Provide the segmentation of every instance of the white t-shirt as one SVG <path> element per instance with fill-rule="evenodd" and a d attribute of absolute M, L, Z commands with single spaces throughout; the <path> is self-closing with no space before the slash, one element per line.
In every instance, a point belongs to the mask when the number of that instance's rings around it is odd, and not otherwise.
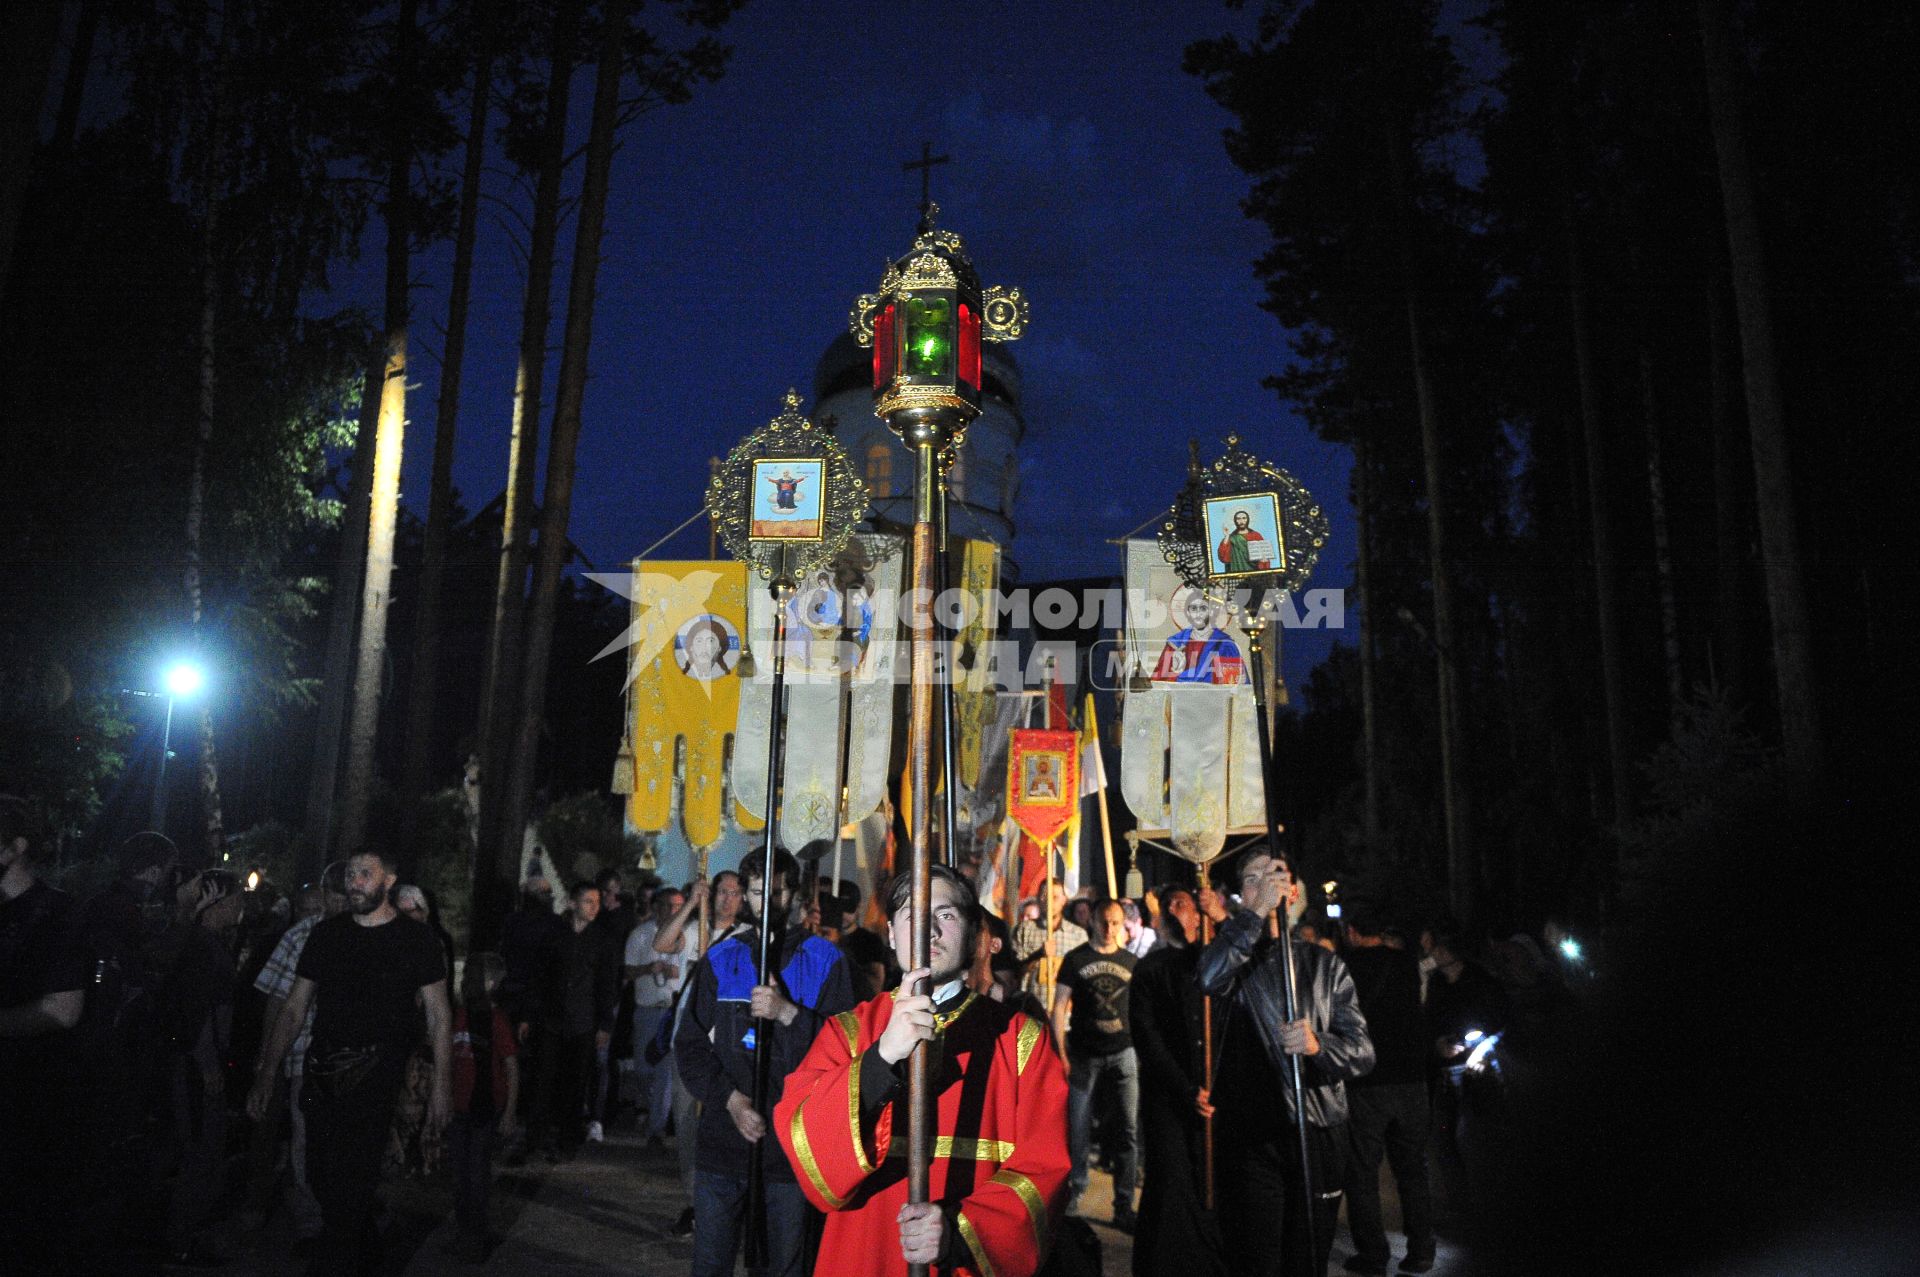
<path fill-rule="evenodd" d="M 635 1005 L 642 1008 L 664 1008 L 671 1005 L 682 984 L 691 961 L 684 935 L 681 954 L 661 954 L 654 951 L 654 944 L 660 925 L 650 919 L 634 929 L 627 942 L 624 958 L 625 966 L 638 967 L 659 961 L 671 964 L 671 975 L 644 971 L 634 979 Z"/>

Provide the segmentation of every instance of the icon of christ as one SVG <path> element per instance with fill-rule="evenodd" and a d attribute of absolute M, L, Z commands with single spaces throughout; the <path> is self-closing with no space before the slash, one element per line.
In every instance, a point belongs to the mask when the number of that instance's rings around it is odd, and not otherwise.
<path fill-rule="evenodd" d="M 1183 614 L 1188 623 L 1186 627 L 1175 632 L 1166 642 L 1152 677 L 1154 681 L 1232 685 L 1242 683 L 1242 657 L 1237 644 L 1218 626 L 1215 606 L 1202 592 L 1186 587 L 1176 593 L 1176 611 Z"/>
<path fill-rule="evenodd" d="M 1251 514 L 1248 510 L 1239 509 L 1232 512 L 1233 526 L 1216 547 L 1216 554 L 1221 564 L 1220 575 L 1230 575 L 1265 571 L 1272 567 L 1273 561 L 1272 549 L 1260 532 L 1251 528 Z"/>

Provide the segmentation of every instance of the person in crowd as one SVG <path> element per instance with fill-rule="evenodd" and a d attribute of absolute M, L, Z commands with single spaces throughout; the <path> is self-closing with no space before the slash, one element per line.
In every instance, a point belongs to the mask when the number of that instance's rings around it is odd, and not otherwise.
<path fill-rule="evenodd" d="M 633 1002 L 628 981 L 621 979 L 616 990 L 615 1022 L 609 1045 L 596 1051 L 595 1076 L 589 1107 L 589 1116 L 599 1124 L 602 1134 L 613 1127 L 622 1106 L 622 1070 L 630 1063 L 633 1026 Z M 621 965 L 629 935 L 643 921 L 619 871 L 611 868 L 600 871 L 594 878 L 601 895 L 601 910 L 593 925 L 611 954 L 617 971 Z"/>
<path fill-rule="evenodd" d="M 1229 1272 L 1214 1210 L 1206 1200 L 1205 1121 L 1214 1115 L 1203 1047 L 1203 1004 L 1196 979 L 1201 937 L 1201 912 L 1192 890 L 1175 886 L 1159 892 L 1164 945 L 1140 960 L 1129 988 L 1129 1021 L 1141 1075 L 1139 1121 L 1148 1173 L 1142 1190 L 1133 1253 L 1133 1273 L 1141 1277 L 1179 1271 L 1193 1277 L 1224 1277 Z M 1208 892 L 1217 923 L 1228 915 L 1216 896 Z"/>
<path fill-rule="evenodd" d="M 1243 908 L 1223 921 L 1200 957 L 1196 974 L 1200 990 L 1228 1007 L 1219 1067 L 1210 1101 L 1216 1109 L 1218 1210 L 1225 1244 L 1237 1271 L 1264 1277 L 1321 1277 L 1327 1265 L 1345 1173 L 1348 1109 L 1345 1084 L 1373 1068 L 1374 1050 L 1349 972 L 1340 957 L 1316 945 L 1282 942 L 1272 935 L 1276 912 L 1290 906 L 1300 889 L 1288 860 L 1258 849 L 1239 858 L 1236 875 Z M 1303 1120 L 1312 1171 L 1314 1250 L 1308 1249 L 1300 1153 Z M 1292 1021 L 1285 1014 L 1286 963 L 1292 961 L 1299 1001 Z M 1305 1111 L 1299 1112 L 1291 1090 L 1289 1060 L 1301 1060 Z"/>
<path fill-rule="evenodd" d="M 138 1262 L 157 1260 L 164 1246 L 155 1218 L 163 1208 L 164 1194 L 156 1180 L 167 1151 L 157 1143 L 172 1128 L 165 1055 L 155 1047 L 164 1031 L 161 1016 L 163 989 L 185 929 L 176 922 L 175 886 L 182 880 L 177 847 L 162 835 L 148 830 L 128 838 L 118 848 L 115 880 L 79 909 L 81 960 L 88 969 L 84 1014 L 71 1042 L 81 1068 L 68 1082 L 87 1092 L 70 1132 L 86 1170 L 89 1216 L 98 1223 L 83 1238 Z"/>
<path fill-rule="evenodd" d="M 309 1181 L 321 1208 L 323 1226 L 310 1269 L 317 1276 L 370 1268 L 379 1257 L 375 1217 L 380 1161 L 408 1060 L 425 1024 L 435 1064 L 427 1122 L 443 1129 L 451 1108 L 451 1018 L 443 953 L 430 930 L 398 914 L 390 897 L 397 880 L 391 853 L 365 848 L 347 860 L 348 913 L 317 923 L 303 950 L 286 1006 L 277 1020 L 248 1099 L 248 1112 L 257 1122 L 266 1116 L 277 1072 L 312 1007 L 315 1013 L 300 1099 L 307 1119 Z"/>
<path fill-rule="evenodd" d="M 1023 970 L 1022 986 L 1024 991 L 1043 998 L 1050 996 L 1050 987 L 1056 978 L 1058 960 L 1088 941 L 1088 934 L 1085 929 L 1068 918 L 1065 909 L 1067 902 L 1064 888 L 1057 882 L 1050 885 L 1049 896 L 1054 924 L 1053 932 L 1049 935 L 1045 914 L 1036 909 L 1033 917 L 1024 917 L 1014 929 L 1012 938 L 1014 953 Z"/>
<path fill-rule="evenodd" d="M 298 1247 L 305 1251 L 318 1239 L 322 1223 L 319 1205 L 312 1193 L 306 1166 L 307 1137 L 305 1117 L 300 1105 L 306 1055 L 310 1045 L 314 1012 L 310 1005 L 292 1041 L 280 1076 L 273 1076 L 265 1061 L 266 1049 L 291 994 L 300 957 L 318 923 L 341 912 L 346 902 L 329 868 L 320 881 L 302 892 L 302 916 L 283 934 L 252 986 L 267 998 L 255 1077 L 272 1077 L 273 1089 L 265 1116 L 254 1124 L 277 1148 L 277 1128 L 282 1111 L 288 1116 L 290 1131 L 289 1179 L 284 1196 Z M 273 1179 L 263 1174 L 255 1181 L 253 1204 L 262 1222 L 271 1202 Z M 260 1167 L 265 1159 L 255 1158 L 255 1167 Z"/>
<path fill-rule="evenodd" d="M 67 1271 L 78 1249 L 79 1161 L 71 1155 L 70 1128 L 80 1102 L 73 1032 L 81 1020 L 91 973 L 78 935 L 73 898 L 39 878 L 39 860 L 45 845 L 34 810 L 24 798 L 0 795 L 0 1240 L 5 1266 L 18 1263 L 23 1271 Z"/>
<path fill-rule="evenodd" d="M 1431 932 L 1427 945 L 1433 964 L 1425 1010 L 1426 1036 L 1431 1045 L 1433 1112 L 1436 1229 L 1454 1229 L 1472 1209 L 1474 1179 L 1469 1164 L 1474 1142 L 1471 1130 L 1474 1092 L 1484 1081 L 1469 1074 L 1466 1066 L 1476 1046 L 1487 1036 L 1500 1033 L 1507 1027 L 1508 1007 L 1502 986 L 1479 963 L 1471 959 L 1469 945 L 1461 932 L 1444 926 Z"/>
<path fill-rule="evenodd" d="M 227 1049 L 231 1041 L 235 966 L 230 940 L 244 913 L 245 895 L 234 873 L 212 868 L 198 874 L 182 888 L 187 900 L 179 915 L 185 931 L 163 989 L 166 1064 L 172 1140 L 177 1161 L 167 1209 L 166 1248 L 171 1264 L 219 1263 L 229 1258 L 202 1227 L 225 1191 L 227 1112 Z"/>
<path fill-rule="evenodd" d="M 505 974 L 504 960 L 495 953 L 470 954 L 461 982 L 461 1006 L 455 1011 L 452 1032 L 452 1113 L 447 1134 L 455 1188 L 456 1252 L 470 1263 L 484 1262 L 489 1252 L 489 1204 L 495 1140 L 509 1135 L 514 1127 L 520 1079 L 517 1036 L 509 1018 L 493 1001 Z"/>
<path fill-rule="evenodd" d="M 423 1038 L 408 1061 L 406 1080 L 397 1103 L 385 1161 L 390 1169 L 421 1177 L 432 1175 L 440 1165 L 443 1150 L 441 1135 L 425 1121 L 433 1074 L 433 1063 L 430 1045 Z M 404 884 L 394 889 L 395 907 L 404 916 L 426 927 L 434 936 L 442 951 L 445 971 L 451 989 L 454 966 L 454 944 L 451 934 L 438 924 L 426 892 L 418 885 Z"/>
<path fill-rule="evenodd" d="M 597 1053 L 609 1044 L 615 1020 L 619 979 L 618 956 L 592 926 L 599 912 L 599 891 L 591 880 L 573 884 L 563 924 L 554 934 L 544 967 L 533 1041 L 533 1090 L 526 1141 L 552 1164 L 575 1155 L 582 1142 L 601 1138 L 600 1122 L 588 1114 Z"/>
<path fill-rule="evenodd" d="M 1070 951 L 1062 962 L 1052 1006 L 1052 1026 L 1056 1045 L 1067 1065 L 1072 1173 L 1069 1182 L 1069 1212 L 1073 1210 L 1087 1185 L 1095 1102 L 1103 1083 L 1113 1089 L 1111 1117 L 1106 1127 L 1116 1147 L 1105 1150 L 1114 1164 L 1113 1226 L 1130 1232 L 1135 1225 L 1134 1195 L 1138 1169 L 1139 1070 L 1130 1030 L 1128 992 L 1138 959 L 1124 948 L 1125 914 L 1119 901 L 1103 901 L 1094 912 L 1095 939 Z"/>
<path fill-rule="evenodd" d="M 1382 1216 L 1379 1175 L 1383 1154 L 1390 1165 L 1398 1192 L 1407 1247 L 1399 1271 L 1422 1274 L 1433 1269 L 1436 1253 L 1432 1193 L 1427 1155 L 1431 1120 L 1427 1082 L 1429 1043 L 1421 1009 L 1418 959 L 1404 948 L 1389 945 L 1385 926 L 1359 907 L 1345 920 L 1346 961 L 1375 1050 L 1375 1068 L 1349 1082 L 1349 1173 L 1346 1187 L 1349 1224 L 1356 1252 L 1344 1265 L 1350 1272 L 1384 1275 L 1392 1258 Z"/>
<path fill-rule="evenodd" d="M 739 916 L 743 900 L 738 873 L 720 870 L 710 881 L 697 879 L 687 891 L 685 901 L 654 938 L 655 953 L 677 955 L 686 972 L 712 944 L 736 934 L 752 934 Z M 682 1079 L 676 1052 L 671 1045 L 686 1017 L 687 987 L 684 977 L 665 1058 L 669 1071 L 676 1159 L 687 1204 L 671 1230 L 675 1236 L 690 1236 L 693 1230 L 697 1155 L 697 1133 L 701 1112 L 700 1101 Z M 703 902 L 713 901 L 713 914 L 707 936 L 701 936 L 698 912 Z"/>
<path fill-rule="evenodd" d="M 1060 915 L 1090 937 L 1094 929 L 1094 917 L 1096 910 L 1096 903 L 1089 894 L 1078 894 L 1067 900 Z"/>
<path fill-rule="evenodd" d="M 1038 1269 L 1059 1216 L 1071 1163 L 1064 1141 L 1067 1083 L 1042 1023 L 1007 1004 L 965 988 L 983 915 L 970 883 L 945 865 L 931 865 L 930 964 L 909 972 L 897 993 L 870 998 L 819 1033 L 786 1084 L 773 1120 L 785 1152 L 801 1168 L 801 1189 L 814 1205 L 828 1212 L 821 1252 L 835 1275 L 898 1274 L 907 1263 L 1006 1277 L 1030 1277 Z M 926 1204 L 909 1206 L 904 1160 L 906 1061 L 917 1046 L 933 1053 L 935 1152 Z M 889 886 L 890 938 L 900 964 L 912 963 L 911 875 L 902 873 Z"/>
<path fill-rule="evenodd" d="M 736 936 L 717 943 L 695 968 L 675 1043 L 676 1059 L 688 1090 L 700 1100 L 693 1222 L 693 1277 L 719 1277 L 732 1271 L 746 1221 L 751 1149 L 765 1140 L 776 1094 L 767 1095 L 765 1110 L 755 1106 L 755 1049 L 771 1052 L 771 1075 L 776 1081 L 793 1073 L 824 1024 L 855 1005 L 847 965 L 837 947 L 797 926 L 798 864 L 783 850 L 774 856 L 771 884 L 761 881 L 766 859 L 756 856 L 747 861 L 747 900 L 772 929 L 768 982 L 757 980 L 758 936 Z M 760 1158 L 765 1206 L 766 1272 L 777 1277 L 797 1277 L 801 1270 L 806 1207 L 791 1166 L 777 1141 L 765 1141 Z"/>
<path fill-rule="evenodd" d="M 546 962 L 563 923 L 552 907 L 550 887 L 544 879 L 532 876 L 521 883 L 516 909 L 505 919 L 500 936 L 500 951 L 506 970 L 497 1002 L 515 1024 L 522 1045 L 528 1044 L 541 992 Z"/>
<path fill-rule="evenodd" d="M 439 921 L 435 914 L 430 897 L 423 887 L 412 884 L 402 884 L 395 891 L 395 907 L 405 916 L 428 928 L 442 948 L 449 980 L 453 977 L 455 947 L 453 937 Z"/>
<path fill-rule="evenodd" d="M 1158 945 L 1158 935 L 1156 929 L 1148 925 L 1140 905 L 1132 899 L 1121 900 L 1125 921 L 1124 947 L 1137 958 L 1143 958 Z"/>
<path fill-rule="evenodd" d="M 643 1132 L 649 1146 L 662 1146 L 671 1113 L 671 1070 L 669 1060 L 649 1050 L 671 1017 L 690 962 L 682 952 L 659 954 L 653 946 L 659 931 L 681 909 L 686 897 L 676 889 L 661 888 L 652 894 L 652 916 L 634 929 L 625 941 L 623 974 L 633 990 L 632 1053 L 640 1101 L 646 1108 Z"/>

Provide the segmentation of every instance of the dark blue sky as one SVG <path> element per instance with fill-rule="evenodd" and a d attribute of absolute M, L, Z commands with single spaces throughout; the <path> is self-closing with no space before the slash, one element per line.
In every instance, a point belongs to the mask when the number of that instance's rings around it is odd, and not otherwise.
<path fill-rule="evenodd" d="M 1027 581 L 1120 572 L 1117 537 L 1166 507 L 1181 480 L 1189 436 L 1211 457 L 1229 429 L 1300 477 L 1329 509 L 1334 535 L 1311 585 L 1348 586 L 1354 541 L 1346 450 L 1320 443 L 1259 381 L 1284 361 L 1283 332 L 1259 307 L 1251 267 L 1265 234 L 1238 211 L 1248 180 L 1228 163 L 1219 136 L 1229 119 L 1179 67 L 1191 40 L 1247 27 L 1249 15 L 1209 4 L 785 4 L 754 0 L 724 32 L 736 51 L 724 80 L 629 127 L 615 166 L 573 517 L 573 540 L 602 569 L 634 556 L 699 507 L 708 459 L 772 416 L 787 385 L 810 393 L 814 362 L 845 325 L 849 304 L 910 241 L 919 181 L 900 170 L 927 139 L 953 160 L 933 173 L 942 224 L 963 234 L 985 283 L 1019 284 L 1031 299 L 1033 323 L 1013 352 L 1023 368 L 1027 424 L 1014 551 Z M 481 239 L 455 478 L 471 510 L 503 486 L 523 270 L 496 213 Z M 424 507 L 437 364 L 417 360 L 406 473 L 406 499 Z M 416 341 L 437 351 L 449 249 L 417 264 Z M 1294 633 L 1285 658 L 1295 686 L 1328 649 L 1328 635 Z M 377 244 L 341 284 L 371 304 L 377 283 Z M 699 525 L 655 553 L 704 556 Z M 592 76 L 575 81 L 581 136 Z M 525 204 L 496 168 L 491 193 Z"/>

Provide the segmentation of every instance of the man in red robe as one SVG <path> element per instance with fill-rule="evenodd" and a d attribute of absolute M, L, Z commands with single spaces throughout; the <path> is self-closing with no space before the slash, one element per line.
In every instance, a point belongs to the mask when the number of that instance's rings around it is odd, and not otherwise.
<path fill-rule="evenodd" d="M 967 989 L 963 983 L 982 915 L 972 885 L 944 865 L 933 865 L 930 967 L 907 972 L 899 995 L 881 994 L 823 1027 L 800 1067 L 789 1076 L 773 1122 L 808 1199 L 828 1212 L 821 1252 L 823 1272 L 894 1277 L 916 1262 L 978 1277 L 1031 1277 L 1044 1259 L 1051 1231 L 1061 1212 L 1070 1163 L 1066 1135 L 1067 1084 L 1062 1066 L 1037 1019 Z M 928 1042 L 936 1097 L 929 1203 L 909 1206 L 906 1153 L 906 1059 L 917 1043 Z M 910 874 L 897 875 L 888 894 L 891 939 L 902 967 L 911 962 Z"/>

